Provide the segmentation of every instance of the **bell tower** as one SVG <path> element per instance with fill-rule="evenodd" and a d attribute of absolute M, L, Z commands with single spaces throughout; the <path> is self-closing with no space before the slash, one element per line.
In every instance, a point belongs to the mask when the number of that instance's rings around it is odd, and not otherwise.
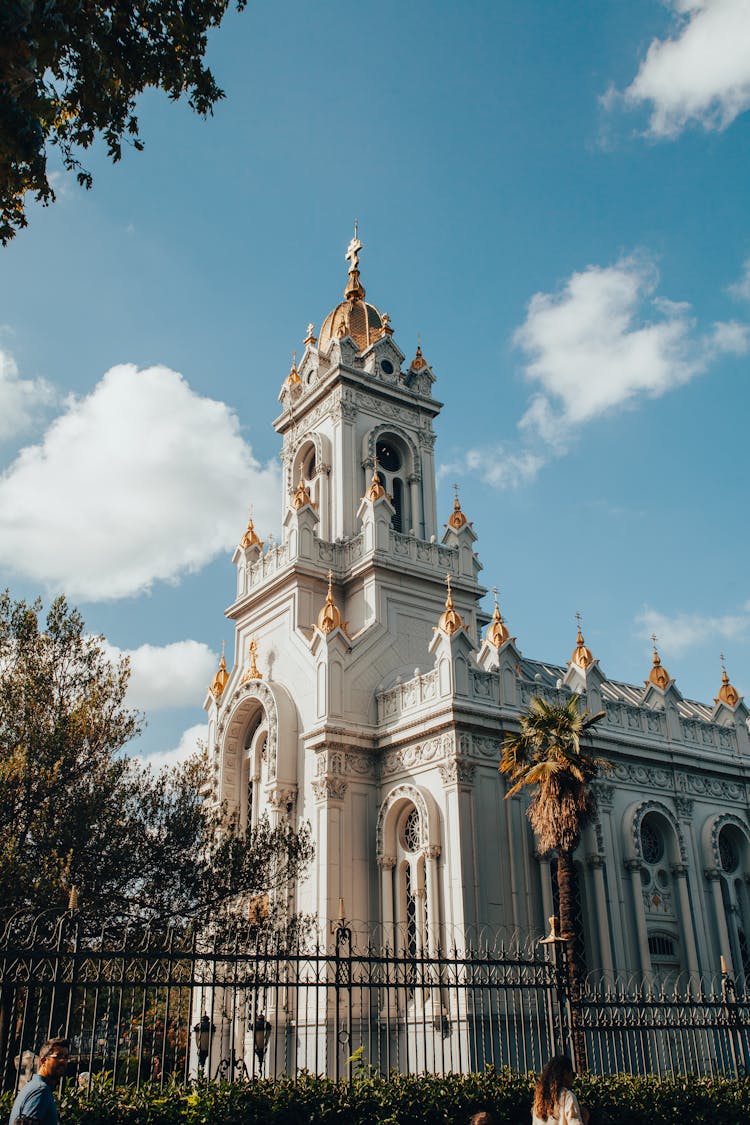
<path fill-rule="evenodd" d="M 356 514 L 375 467 L 394 508 L 390 524 L 396 532 L 427 540 L 437 536 L 433 421 L 443 405 L 432 398 L 433 375 L 419 348 L 411 364 L 404 368 L 405 356 L 395 342 L 389 316 L 367 301 L 358 266 L 362 244 L 356 232 L 346 252 L 349 268 L 343 301 L 326 316 L 317 339 L 310 324 L 305 341 L 305 349 L 299 367 L 295 361 L 279 395 L 283 410 L 274 425 L 283 438 L 284 511 L 302 482 L 319 514 L 318 536 L 336 542 L 354 537 L 360 531 Z"/>

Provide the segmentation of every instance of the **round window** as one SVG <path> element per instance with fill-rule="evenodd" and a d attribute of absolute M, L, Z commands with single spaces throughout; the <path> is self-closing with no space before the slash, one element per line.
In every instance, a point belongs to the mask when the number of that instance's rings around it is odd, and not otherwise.
<path fill-rule="evenodd" d="M 722 830 L 719 836 L 719 853 L 721 865 L 724 871 L 728 873 L 732 873 L 736 871 L 739 865 L 739 854 L 737 846 L 733 838 L 726 830 Z"/>
<path fill-rule="evenodd" d="M 411 852 L 415 852 L 419 849 L 420 843 L 420 827 L 419 814 L 417 808 L 412 808 L 404 820 L 403 829 L 403 843 L 406 850 Z"/>
<path fill-rule="evenodd" d="M 642 855 L 645 862 L 651 865 L 659 862 L 662 858 L 664 854 L 664 842 L 660 831 L 650 820 L 644 820 L 641 825 L 640 834 Z"/>
<path fill-rule="evenodd" d="M 380 365 L 381 369 L 385 374 L 389 375 L 393 374 L 394 370 L 394 366 L 390 360 L 385 359 L 382 360 Z"/>
<path fill-rule="evenodd" d="M 401 459 L 398 452 L 393 446 L 386 442 L 382 442 L 377 445 L 376 454 L 379 466 L 388 471 L 396 471 L 400 469 L 401 465 Z"/>

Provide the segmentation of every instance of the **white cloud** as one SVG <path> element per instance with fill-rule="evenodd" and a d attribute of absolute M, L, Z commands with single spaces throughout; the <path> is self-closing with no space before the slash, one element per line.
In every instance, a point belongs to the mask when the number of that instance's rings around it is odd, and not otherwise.
<path fill-rule="evenodd" d="M 633 106 L 647 103 L 650 107 L 649 133 L 656 138 L 675 138 L 688 124 L 697 123 L 708 129 L 723 129 L 750 106 L 750 0 L 670 0 L 678 26 L 674 38 L 653 40 L 634 80 L 624 93 L 625 102 Z"/>
<path fill-rule="evenodd" d="M 113 661 L 123 656 L 129 658 L 131 671 L 126 700 L 127 706 L 144 711 L 153 711 L 199 704 L 205 694 L 218 665 L 218 656 L 204 643 L 189 639 L 161 646 L 145 644 L 131 650 L 122 650 L 108 643 L 104 646 Z"/>
<path fill-rule="evenodd" d="M 750 606 L 745 605 L 739 613 L 717 616 L 683 612 L 670 616 L 646 606 L 636 618 L 637 632 L 646 639 L 656 634 L 660 653 L 678 656 L 695 646 L 705 647 L 710 641 L 735 640 L 744 637 L 750 628 Z"/>
<path fill-rule="evenodd" d="M 50 405 L 56 399 L 53 387 L 43 379 L 25 380 L 20 378 L 17 366 L 11 355 L 0 349 L 0 441 L 5 441 L 21 435 L 30 428 L 39 412 Z"/>
<path fill-rule="evenodd" d="M 520 422 L 520 429 L 528 435 L 537 435 L 559 451 L 564 450 L 574 429 L 613 409 L 633 402 L 639 395 L 658 396 L 702 373 L 721 352 L 746 352 L 749 344 L 747 327 L 733 323 L 715 325 L 710 333 L 697 337 L 688 306 L 654 296 L 659 275 L 653 265 L 633 255 L 609 267 L 590 266 L 572 275 L 557 294 L 537 293 L 529 303 L 526 320 L 515 333 L 514 341 L 526 354 L 525 376 L 540 388 Z"/>
<path fill-rule="evenodd" d="M 477 476 L 486 483 L 500 490 L 517 488 L 533 480 L 547 460 L 537 453 L 527 449 L 521 449 L 515 452 L 507 446 L 501 444 L 492 446 L 471 448 L 464 453 L 460 459 L 441 466 L 438 474 L 441 479 L 449 475 L 459 475 L 469 472 Z"/>
<path fill-rule="evenodd" d="M 150 766 L 157 771 L 163 768 L 176 766 L 185 761 L 199 749 L 199 744 L 206 744 L 209 730 L 205 724 L 198 724 L 184 731 L 177 746 L 169 750 L 150 754 L 134 755 L 135 758 L 143 764 Z"/>
<path fill-rule="evenodd" d="M 750 257 L 745 260 L 743 267 L 743 273 L 739 280 L 728 287 L 727 291 L 734 299 L 742 301 L 750 301 Z"/>
<path fill-rule="evenodd" d="M 237 417 L 226 404 L 198 396 L 178 373 L 160 365 L 138 371 L 133 364 L 110 368 L 88 397 L 69 400 L 64 411 L 49 427 L 41 443 L 24 449 L 0 479 L 0 563 L 32 580 L 82 600 L 114 599 L 145 591 L 157 580 L 175 580 L 183 573 L 200 569 L 219 552 L 233 548 L 244 529 L 248 502 L 254 502 L 255 522 L 261 530 L 275 521 L 280 476 L 276 464 L 261 467 L 241 435 Z"/>

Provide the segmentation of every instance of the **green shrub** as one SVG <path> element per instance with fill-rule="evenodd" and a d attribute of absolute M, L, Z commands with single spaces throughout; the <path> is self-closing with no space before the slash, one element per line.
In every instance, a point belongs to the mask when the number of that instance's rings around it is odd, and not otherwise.
<path fill-rule="evenodd" d="M 492 1070 L 470 1075 L 376 1077 L 359 1067 L 352 1083 L 336 1083 L 307 1074 L 293 1080 L 262 1080 L 234 1084 L 199 1081 L 192 1085 L 143 1086 L 140 1090 L 113 1087 L 105 1081 L 96 1082 L 91 1094 L 71 1088 L 63 1095 L 60 1108 L 63 1125 L 466 1125 L 471 1114 L 482 1107 L 494 1110 L 500 1125 L 529 1125 L 534 1076 Z M 581 1100 L 591 1111 L 594 1125 L 750 1125 L 750 1079 L 639 1077 L 619 1074 L 605 1077 L 583 1075 L 576 1085 Z M 9 1094 L 0 1097 L 0 1114 L 6 1121 L 11 1101 Z"/>

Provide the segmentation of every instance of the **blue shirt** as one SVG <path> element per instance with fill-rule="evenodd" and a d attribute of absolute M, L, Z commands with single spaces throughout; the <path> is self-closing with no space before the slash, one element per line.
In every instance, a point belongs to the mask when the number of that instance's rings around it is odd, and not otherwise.
<path fill-rule="evenodd" d="M 58 1125 L 59 1118 L 51 1086 L 46 1080 L 36 1073 L 19 1093 L 16 1098 L 10 1114 L 9 1125 L 13 1125 L 19 1116 L 24 1116 L 38 1122 L 42 1125 Z"/>

